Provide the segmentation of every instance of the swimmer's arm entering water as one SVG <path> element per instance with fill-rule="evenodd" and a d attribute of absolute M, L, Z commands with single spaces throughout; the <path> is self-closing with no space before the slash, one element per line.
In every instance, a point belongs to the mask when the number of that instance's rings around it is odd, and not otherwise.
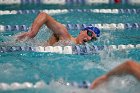
<path fill-rule="evenodd" d="M 65 39 L 70 38 L 70 35 L 67 30 L 64 26 L 63 24 L 62 26 L 62 24 L 58 22 L 50 16 L 47 14 L 43 12 L 41 12 L 36 18 L 33 23 L 29 32 L 24 33 L 18 36 L 17 37 L 17 41 L 19 41 L 26 38 L 32 38 L 36 36 L 39 31 L 39 30 L 43 24 L 46 24 L 47 27 L 53 31 L 55 35 L 58 35 L 56 36 L 60 39 Z"/>
<path fill-rule="evenodd" d="M 111 76 L 118 75 L 126 74 L 130 74 L 134 76 L 139 80 L 140 80 L 140 64 L 137 63 L 133 61 L 126 61 L 126 62 L 118 66 L 106 74 L 98 78 L 94 81 L 93 82 L 90 87 L 92 89 L 96 88 L 97 87 L 104 82 L 108 80 Z"/>

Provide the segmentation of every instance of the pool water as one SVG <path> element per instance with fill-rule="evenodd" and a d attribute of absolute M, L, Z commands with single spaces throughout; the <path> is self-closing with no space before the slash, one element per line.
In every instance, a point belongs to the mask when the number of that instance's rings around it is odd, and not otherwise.
<path fill-rule="evenodd" d="M 0 53 L 0 83 L 12 84 L 15 82 L 21 83 L 28 82 L 32 83 L 34 85 L 39 82 L 41 82 L 41 86 L 37 88 L 31 87 L 33 88 L 17 89 L 8 89 L 2 90 L 0 85 L 0 92 L 9 93 L 9 92 L 16 93 L 20 92 L 21 93 L 138 93 L 140 87 L 140 83 L 133 77 L 131 75 L 118 77 L 114 77 L 104 86 L 102 86 L 97 89 L 93 90 L 77 88 L 77 87 L 66 86 L 65 82 L 77 82 L 79 83 L 86 80 L 90 82 L 94 81 L 98 77 L 106 73 L 113 68 L 122 63 L 126 60 L 131 59 L 140 62 L 140 49 L 130 49 L 122 51 L 102 51 L 98 54 L 86 55 L 71 55 L 52 53 L 48 53 L 26 52 L 14 52 Z M 140 14 L 105 14 L 87 13 L 71 12 L 69 13 L 52 15 L 56 20 L 64 24 L 86 24 L 107 23 L 140 23 Z M 94 42 L 95 45 L 107 45 L 134 44 L 132 45 L 140 44 L 140 34 L 139 29 L 127 29 L 123 30 L 101 30 L 101 36 L 98 41 Z M 0 24 L 3 25 L 26 25 L 30 26 L 37 14 L 21 14 L 17 15 L 0 15 Z M 19 33 L 21 31 L 11 32 L 6 32 L 0 33 L 0 41 L 13 41 L 14 39 L 12 36 Z M 26 9 L 21 6 L 17 8 L 17 6 L 14 7 L 2 6 L 4 10 L 5 9 Z M 126 7 L 122 6 L 110 6 L 110 8 L 134 8 L 127 5 Z M 75 37 L 79 32 L 79 30 L 68 30 Z M 38 36 L 38 38 L 42 39 L 41 35 L 46 33 L 44 26 Z M 95 6 L 91 7 L 92 6 L 83 6 L 87 9 L 95 8 Z M 28 7 L 27 5 L 27 9 L 40 9 L 36 7 Z M 51 8 L 53 7 L 47 6 L 43 6 L 41 9 Z M 53 9 L 62 8 L 66 7 L 58 7 L 54 6 Z M 67 8 L 76 8 L 76 6 L 73 7 L 67 6 Z M 109 8 L 109 6 L 103 6 L 105 8 Z M 99 8 L 102 8 L 102 6 L 96 6 Z M 139 9 L 139 7 L 134 7 L 135 9 Z M 45 84 L 50 83 L 49 86 Z M 83 8 L 82 6 L 77 8 Z"/>

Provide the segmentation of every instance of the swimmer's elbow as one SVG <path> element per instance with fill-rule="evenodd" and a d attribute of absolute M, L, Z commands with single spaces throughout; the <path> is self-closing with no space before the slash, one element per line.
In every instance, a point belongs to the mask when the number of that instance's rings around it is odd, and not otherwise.
<path fill-rule="evenodd" d="M 48 14 L 44 12 L 40 12 L 39 15 L 40 16 L 47 16 Z"/>
<path fill-rule="evenodd" d="M 46 21 L 46 22 L 51 18 L 48 14 L 44 12 L 40 12 L 39 14 L 40 18 L 40 20 Z"/>
<path fill-rule="evenodd" d="M 40 12 L 34 21 L 34 24 L 38 24 L 36 25 L 41 26 L 48 21 L 49 17 L 50 16 L 43 12 Z"/>
<path fill-rule="evenodd" d="M 47 16 L 48 14 L 45 12 L 40 12 L 39 15 Z"/>

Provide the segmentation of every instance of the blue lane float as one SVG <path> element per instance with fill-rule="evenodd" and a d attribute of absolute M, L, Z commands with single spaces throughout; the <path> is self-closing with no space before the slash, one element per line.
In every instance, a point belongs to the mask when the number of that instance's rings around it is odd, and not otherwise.
<path fill-rule="evenodd" d="M 107 15 L 107 13 L 112 14 L 140 14 L 140 9 L 52 9 L 48 10 L 48 9 L 41 10 L 37 10 L 31 9 L 33 10 L 0 10 L 0 15 L 5 15 L 20 14 L 38 14 L 40 12 L 45 12 L 51 15 L 52 14 L 60 14 L 74 12 L 81 12 L 84 13 L 82 12 L 89 13 L 102 13 L 102 14 L 106 13 Z"/>
<path fill-rule="evenodd" d="M 105 30 L 117 30 L 132 29 L 140 29 L 140 23 L 128 23 L 122 24 L 124 23 L 119 23 L 115 24 L 117 23 L 113 23 L 107 24 L 109 23 L 99 24 L 101 23 L 97 24 L 62 24 L 69 30 L 80 30 L 86 27 L 87 26 L 91 25 L 99 28 Z M 13 31 L 28 31 L 29 30 L 29 26 L 23 25 L 0 25 L 0 32 Z"/>
<path fill-rule="evenodd" d="M 34 47 L 28 46 L 0 46 L 0 51 L 1 53 L 12 52 L 20 52 L 24 51 L 29 52 L 27 51 L 34 52 L 38 52 L 51 53 L 66 54 L 74 54 L 78 55 L 91 54 L 96 54 L 103 50 L 107 50 L 112 51 L 120 50 L 135 49 L 140 49 L 140 44 L 135 45 L 129 44 L 127 45 L 111 45 L 107 46 L 103 45 L 105 46 L 88 45 L 83 45 L 67 46 L 45 46 L 47 47 L 39 46 Z"/>
<path fill-rule="evenodd" d="M 84 4 L 88 5 L 97 4 L 140 4 L 140 1 L 138 0 L 1 0 L 0 4 L 6 5 L 4 4 L 8 5 L 17 4 L 24 4 L 22 5 L 31 4 L 36 4 L 34 5 L 39 4 L 58 4 L 62 5 L 73 4 Z"/>

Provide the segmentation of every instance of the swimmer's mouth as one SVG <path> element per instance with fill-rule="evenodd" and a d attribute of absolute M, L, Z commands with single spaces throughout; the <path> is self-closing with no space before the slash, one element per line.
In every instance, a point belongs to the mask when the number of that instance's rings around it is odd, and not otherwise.
<path fill-rule="evenodd" d="M 87 40 L 85 39 L 83 39 L 83 42 L 87 42 Z"/>

